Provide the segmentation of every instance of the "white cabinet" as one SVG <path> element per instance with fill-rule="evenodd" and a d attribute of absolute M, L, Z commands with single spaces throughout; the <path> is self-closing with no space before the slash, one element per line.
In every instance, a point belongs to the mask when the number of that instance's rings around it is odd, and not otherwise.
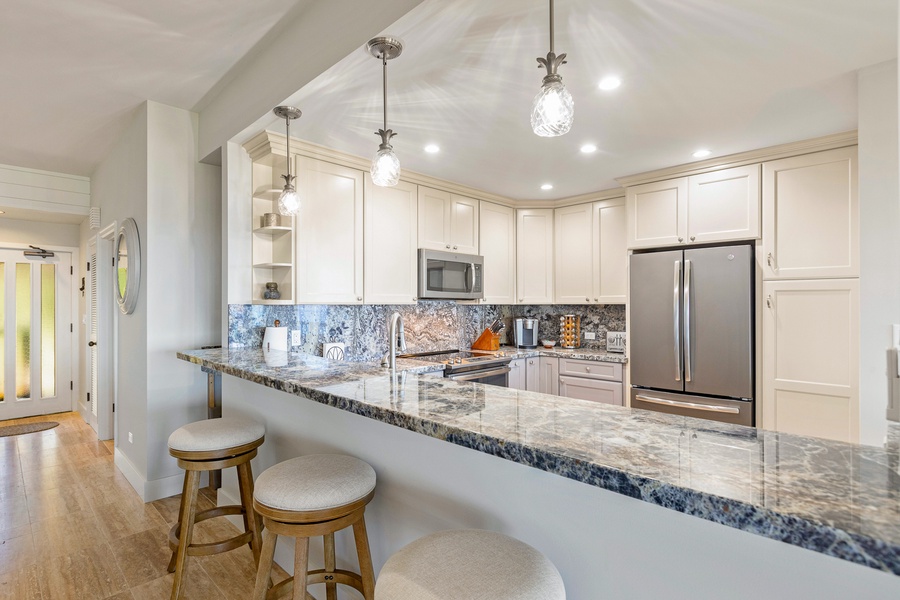
<path fill-rule="evenodd" d="M 329 303 L 352 304 L 363 303 L 363 172 L 358 170 L 304 157 L 298 155 L 296 159 L 297 189 L 301 199 L 300 211 L 296 217 L 296 303 Z"/>
<path fill-rule="evenodd" d="M 592 204 L 588 203 L 556 209 L 554 213 L 555 231 L 555 263 L 554 282 L 555 288 L 554 301 L 559 304 L 592 304 L 595 273 L 598 269 L 598 261 L 593 255 L 593 215 Z"/>
<path fill-rule="evenodd" d="M 516 272 L 516 215 L 514 209 L 482 200 L 480 204 L 480 230 L 479 245 L 484 261 L 484 302 L 491 304 L 515 304 L 516 298 L 515 276 Z"/>
<path fill-rule="evenodd" d="M 365 258 L 364 299 L 366 304 L 415 304 L 417 292 L 417 185 L 402 181 L 392 187 L 375 186 L 370 175 L 366 173 L 364 188 L 365 193 L 364 250 Z"/>
<path fill-rule="evenodd" d="M 592 257 L 598 261 L 598 267 L 594 269 L 593 292 L 592 296 L 595 303 L 606 304 L 624 304 L 626 295 L 626 277 L 628 260 L 627 255 L 626 228 L 627 215 L 624 198 L 617 198 L 593 203 L 593 250 Z"/>
<path fill-rule="evenodd" d="M 820 279 L 796 281 L 766 281 L 763 287 L 763 386 L 762 395 L 763 427 L 796 434 L 816 436 L 857 443 L 859 432 L 859 284 L 857 279 Z"/>
<path fill-rule="evenodd" d="M 418 192 L 418 239 L 419 247 L 428 249 L 473 254 L 478 254 L 479 220 L 479 202 L 474 199 L 426 187 L 420 186 Z"/>
<path fill-rule="evenodd" d="M 526 390 L 530 391 L 539 392 L 541 391 L 540 385 L 541 383 L 540 360 L 539 356 L 525 359 L 526 365 L 526 377 L 525 375 Z"/>
<path fill-rule="evenodd" d="M 761 267 L 765 279 L 803 279 L 823 277 L 859 277 L 859 212 L 857 188 L 857 148 L 854 146 L 763 163 L 763 212 L 764 216 Z"/>
<path fill-rule="evenodd" d="M 622 365 L 618 363 L 613 363 L 560 358 L 558 369 L 558 395 L 566 397 L 576 398 L 617 405 L 623 405 L 624 400 L 622 378 Z"/>
<path fill-rule="evenodd" d="M 526 363 L 526 359 L 515 359 L 510 362 L 510 369 L 508 383 L 509 388 L 520 390 L 526 390 L 526 371 L 527 367 Z"/>
<path fill-rule="evenodd" d="M 251 301 L 255 304 L 294 304 L 294 230 L 292 216 L 280 216 L 280 225 L 266 225 L 263 219 L 265 214 L 277 212 L 277 200 L 282 190 L 280 174 L 287 171 L 286 157 L 273 154 L 269 154 L 252 163 L 252 182 L 253 192 L 251 212 L 252 220 L 252 250 Z M 281 295 L 279 300 L 266 300 L 263 296 L 268 282 L 275 282 Z"/>
<path fill-rule="evenodd" d="M 642 248 L 758 238 L 760 233 L 760 178 L 758 165 L 751 165 L 629 187 L 626 193 L 627 215 L 627 248 Z"/>
<path fill-rule="evenodd" d="M 559 360 L 554 357 L 539 357 L 540 377 L 539 388 L 542 393 L 555 395 L 559 395 Z"/>
<path fill-rule="evenodd" d="M 553 304 L 553 209 L 518 209 L 516 232 L 517 239 L 516 272 L 517 300 L 519 304 Z"/>

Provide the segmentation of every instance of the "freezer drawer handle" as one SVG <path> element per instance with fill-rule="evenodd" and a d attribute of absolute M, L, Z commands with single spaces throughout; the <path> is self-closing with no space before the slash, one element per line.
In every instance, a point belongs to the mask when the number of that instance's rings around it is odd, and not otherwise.
<path fill-rule="evenodd" d="M 651 397 L 642 395 L 637 395 L 634 399 L 650 403 L 676 407 L 694 410 L 733 414 L 740 414 L 740 408 L 729 406 L 711 405 Z"/>
<path fill-rule="evenodd" d="M 675 381 L 681 381 L 681 376 L 683 368 L 682 363 L 682 352 L 680 334 L 681 327 L 680 324 L 680 309 L 679 295 L 681 284 L 681 261 L 674 261 L 673 309 L 674 339 L 674 346 L 676 369 Z"/>

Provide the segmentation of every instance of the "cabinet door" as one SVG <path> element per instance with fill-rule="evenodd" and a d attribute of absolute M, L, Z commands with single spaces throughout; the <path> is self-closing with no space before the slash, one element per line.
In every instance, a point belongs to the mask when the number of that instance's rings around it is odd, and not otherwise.
<path fill-rule="evenodd" d="M 297 225 L 296 256 L 296 295 L 298 303 L 331 303 L 350 304 L 361 303 L 363 299 L 363 172 L 357 170 L 303 157 L 297 157 L 297 187 L 302 200 L 300 211 L 295 220 Z"/>
<path fill-rule="evenodd" d="M 686 200 L 688 189 L 686 177 L 629 187 L 626 192 L 627 220 L 627 248 L 641 248 L 676 245 L 685 242 L 686 235 L 687 204 Z"/>
<path fill-rule="evenodd" d="M 446 251 L 451 250 L 451 194 L 419 185 L 418 190 L 418 247 L 435 250 Z"/>
<path fill-rule="evenodd" d="M 857 279 L 774 281 L 765 282 L 763 288 L 763 428 L 853 442 L 858 442 L 859 416 L 859 284 Z"/>
<path fill-rule="evenodd" d="M 587 400 L 621 406 L 623 402 L 623 388 L 621 383 L 567 376 L 559 376 L 559 396 Z"/>
<path fill-rule="evenodd" d="M 855 146 L 763 163 L 763 247 L 761 265 L 765 279 L 803 279 L 823 277 L 859 277 L 859 213 L 857 189 L 857 150 Z"/>
<path fill-rule="evenodd" d="M 417 185 L 402 181 L 393 187 L 381 187 L 373 184 L 370 174 L 365 174 L 365 219 L 365 262 L 364 296 L 366 304 L 415 304 L 417 291 Z"/>
<path fill-rule="evenodd" d="M 689 243 L 701 243 L 760 238 L 760 165 L 748 165 L 689 177 L 688 186 L 687 230 Z"/>
<path fill-rule="evenodd" d="M 516 260 L 517 278 L 516 276 L 518 304 L 553 304 L 553 209 L 519 209 L 517 213 L 517 256 Z"/>
<path fill-rule="evenodd" d="M 540 359 L 536 357 L 525 359 L 526 365 L 526 389 L 529 391 L 540 392 L 541 375 L 540 370 Z"/>
<path fill-rule="evenodd" d="M 449 239 L 452 251 L 457 252 L 477 255 L 479 248 L 479 208 L 477 200 L 451 193 L 450 202 L 451 227 Z"/>
<path fill-rule="evenodd" d="M 540 373 L 540 381 L 539 386 L 541 393 L 559 395 L 559 359 L 554 357 L 539 357 Z"/>
<path fill-rule="evenodd" d="M 515 359 L 510 362 L 510 369 L 508 387 L 513 389 L 522 390 L 526 390 L 526 359 Z"/>
<path fill-rule="evenodd" d="M 554 299 L 557 304 L 591 304 L 596 262 L 592 253 L 593 239 L 592 204 L 582 204 L 556 209 L 554 213 L 555 231 L 555 267 L 554 278 L 555 292 Z"/>
<path fill-rule="evenodd" d="M 515 278 L 516 266 L 515 209 L 500 205 L 482 201 L 480 205 L 480 247 L 484 262 L 484 302 L 490 304 L 515 304 L 516 299 Z"/>
<path fill-rule="evenodd" d="M 626 233 L 626 207 L 624 198 L 617 198 L 593 203 L 593 251 L 592 256 L 597 265 L 594 269 L 593 297 L 594 303 L 609 304 L 624 304 L 626 296 L 627 250 Z"/>

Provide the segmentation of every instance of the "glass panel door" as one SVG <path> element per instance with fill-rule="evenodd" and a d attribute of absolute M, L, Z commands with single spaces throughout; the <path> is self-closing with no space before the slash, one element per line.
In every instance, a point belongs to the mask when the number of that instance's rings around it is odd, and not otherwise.
<path fill-rule="evenodd" d="M 71 254 L 60 253 L 48 258 L 26 257 L 22 250 L 0 249 L 0 372 L 0 420 L 71 410 L 71 359 L 73 348 L 71 313 L 72 293 Z"/>

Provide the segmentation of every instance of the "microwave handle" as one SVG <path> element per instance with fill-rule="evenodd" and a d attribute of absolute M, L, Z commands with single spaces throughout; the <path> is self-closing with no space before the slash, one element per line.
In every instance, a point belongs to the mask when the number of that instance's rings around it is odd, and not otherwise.
<path fill-rule="evenodd" d="M 466 280 L 467 292 L 474 292 L 475 282 L 475 263 L 469 263 L 466 273 Z"/>

